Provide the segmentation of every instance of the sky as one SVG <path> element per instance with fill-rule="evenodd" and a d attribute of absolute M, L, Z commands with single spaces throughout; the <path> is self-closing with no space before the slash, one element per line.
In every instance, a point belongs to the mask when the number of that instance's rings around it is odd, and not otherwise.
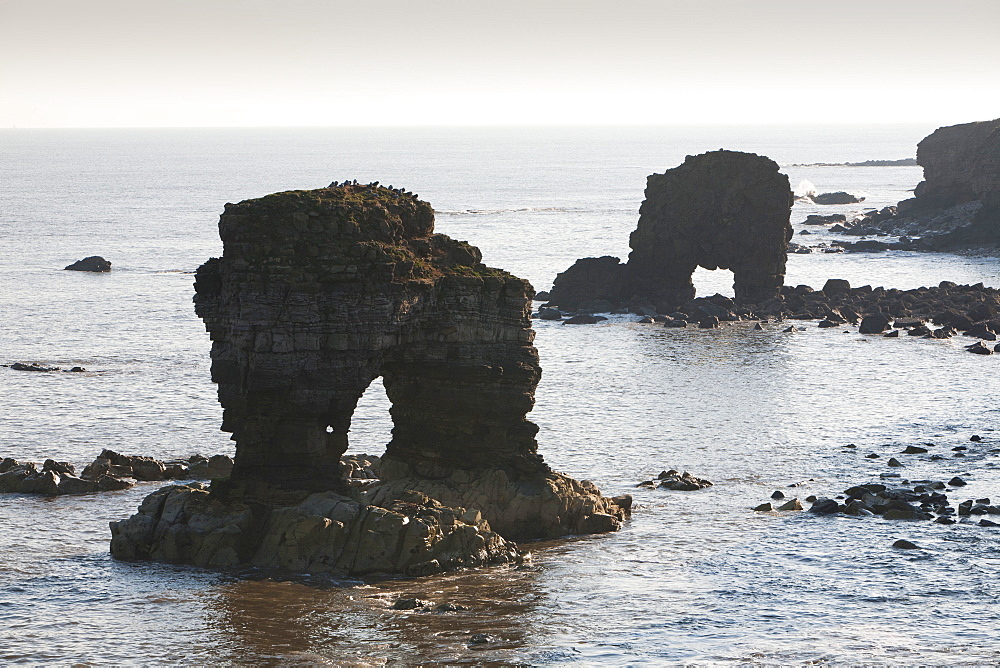
<path fill-rule="evenodd" d="M 0 127 L 150 127 L 565 124 L 956 123 L 1000 117 L 1000 0 L 533 0 L 355 0 L 0 0 Z"/>

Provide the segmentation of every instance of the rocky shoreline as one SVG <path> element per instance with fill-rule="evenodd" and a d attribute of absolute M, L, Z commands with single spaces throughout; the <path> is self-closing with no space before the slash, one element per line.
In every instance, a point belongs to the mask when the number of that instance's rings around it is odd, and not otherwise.
<path fill-rule="evenodd" d="M 849 222 L 841 222 L 830 230 L 853 236 L 895 236 L 899 241 L 887 242 L 873 240 L 841 244 L 845 250 L 867 252 L 890 250 L 955 251 L 974 249 L 1000 249 L 1000 119 L 939 128 L 917 145 L 917 162 L 924 170 L 924 180 L 916 187 L 913 198 L 901 201 L 897 205 L 867 212 Z"/>
<path fill-rule="evenodd" d="M 145 456 L 123 455 L 106 448 L 77 475 L 75 464 L 63 461 L 45 460 L 39 469 L 35 462 L 21 462 L 12 458 L 4 458 L 0 463 L 0 492 L 50 495 L 81 494 L 129 489 L 139 482 L 175 480 L 209 480 L 227 477 L 232 471 L 233 459 L 225 455 L 216 455 L 209 458 L 199 455 L 194 455 L 185 460 L 173 460 L 163 461 Z"/>
<path fill-rule="evenodd" d="M 674 328 L 693 326 L 704 329 L 718 328 L 727 322 L 750 321 L 771 322 L 816 320 L 819 328 L 857 327 L 859 333 L 895 338 L 902 335 L 938 339 L 952 338 L 960 333 L 980 341 L 967 346 L 971 353 L 992 354 L 1000 345 L 992 343 L 1000 337 L 1000 290 L 982 285 L 960 285 L 945 280 L 937 286 L 905 290 L 867 286 L 853 287 L 845 279 L 829 279 L 820 291 L 804 285 L 782 287 L 779 295 L 760 304 L 742 305 L 722 295 L 694 299 L 665 314 L 651 303 L 635 298 L 624 304 L 600 300 L 584 302 L 574 311 L 561 311 L 553 300 L 541 305 L 535 315 L 538 319 L 591 324 L 607 318 L 591 315 L 598 312 L 640 315 L 640 322 Z M 573 320 L 587 314 L 592 320 Z M 794 332 L 797 328 L 793 325 L 784 331 Z"/>
<path fill-rule="evenodd" d="M 392 575 L 422 576 L 459 568 L 521 563 L 526 557 L 519 548 L 493 531 L 477 510 L 446 506 L 418 492 L 409 491 L 379 506 L 368 504 L 366 492 L 351 488 L 348 494 L 317 492 L 298 499 L 285 494 L 245 496 L 233 495 L 197 483 L 163 488 L 147 497 L 132 518 L 111 523 L 111 554 L 116 558 L 150 560 L 189 564 L 208 568 L 263 567 L 343 576 Z"/>

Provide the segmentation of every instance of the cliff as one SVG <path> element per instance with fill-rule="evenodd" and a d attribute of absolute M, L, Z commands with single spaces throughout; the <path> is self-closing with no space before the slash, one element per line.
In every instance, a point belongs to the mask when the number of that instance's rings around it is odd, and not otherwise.
<path fill-rule="evenodd" d="M 863 219 L 851 234 L 882 232 L 916 239 L 912 247 L 919 250 L 953 250 L 968 248 L 1000 246 L 1000 119 L 939 128 L 918 144 L 917 161 L 924 171 L 924 180 L 916 187 L 913 198 L 899 202 L 896 215 L 873 224 Z"/>

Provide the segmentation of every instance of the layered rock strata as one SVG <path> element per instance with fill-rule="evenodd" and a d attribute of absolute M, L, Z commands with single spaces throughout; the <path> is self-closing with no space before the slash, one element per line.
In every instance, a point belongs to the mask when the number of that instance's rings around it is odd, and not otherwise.
<path fill-rule="evenodd" d="M 136 515 L 112 524 L 111 555 L 121 559 L 147 559 L 217 568 L 253 566 L 338 575 L 427 575 L 455 568 L 521 562 L 523 558 L 516 546 L 493 532 L 477 510 L 447 507 L 417 492 L 408 492 L 381 507 L 364 503 L 334 491 L 316 492 L 297 502 L 248 498 L 220 497 L 197 484 L 166 487 L 145 498 Z"/>
<path fill-rule="evenodd" d="M 924 179 L 915 189 L 913 198 L 900 202 L 891 215 L 865 216 L 851 227 L 851 234 L 890 234 L 907 237 L 907 242 L 914 250 L 951 250 L 969 247 L 990 247 L 1000 245 L 1000 119 L 941 127 L 922 140 L 917 146 L 917 161 L 924 171 Z"/>
<path fill-rule="evenodd" d="M 793 198 L 787 176 L 780 174 L 778 164 L 764 156 L 721 150 L 687 158 L 681 166 L 648 177 L 637 229 L 630 236 L 631 253 L 626 264 L 613 257 L 584 258 L 556 277 L 549 301 L 563 308 L 574 309 L 598 299 L 618 306 L 646 300 L 665 313 L 695 297 L 692 275 L 696 267 L 733 270 L 737 302 L 754 303 L 775 296 L 783 284 L 788 242 L 793 234 L 789 219 Z"/>
<path fill-rule="evenodd" d="M 440 511 L 462 518 L 470 508 L 482 513 L 484 523 L 470 522 L 486 539 L 488 560 L 508 560 L 512 548 L 503 538 L 534 538 L 617 529 L 629 513 L 628 501 L 603 498 L 596 489 L 551 471 L 537 451 L 536 425 L 526 419 L 541 372 L 528 314 L 533 291 L 527 281 L 482 264 L 479 249 L 433 232 L 434 215 L 430 205 L 401 190 L 351 182 L 313 191 L 285 192 L 226 206 L 219 224 L 224 256 L 207 261 L 197 272 L 195 306 L 212 338 L 212 373 L 224 411 L 222 427 L 238 444 L 231 480 L 204 490 L 176 491 L 199 509 L 192 514 L 141 513 L 112 530 L 114 554 L 214 565 L 220 560 L 191 552 L 162 552 L 157 539 L 144 548 L 142 527 L 159 533 L 199 531 L 202 516 L 223 515 L 245 503 L 261 510 L 255 519 L 225 525 L 241 563 L 278 562 L 260 552 L 271 525 L 316 494 L 354 500 L 360 517 L 376 511 L 397 513 L 396 526 L 404 527 L 415 518 L 395 505 L 412 493 L 426 494 L 437 504 L 464 509 Z M 341 463 L 354 411 L 363 392 L 380 375 L 391 403 L 392 437 L 379 464 L 381 481 L 359 492 L 347 483 Z M 331 572 L 367 573 L 372 566 L 361 553 L 356 559 L 324 560 Z M 423 537 L 435 546 L 456 531 L 471 531 L 444 520 Z M 455 559 L 421 558 L 420 563 L 456 564 Z M 407 572 L 416 562 L 399 562 L 395 572 Z M 358 549 L 353 538 L 344 538 L 347 551 Z"/>

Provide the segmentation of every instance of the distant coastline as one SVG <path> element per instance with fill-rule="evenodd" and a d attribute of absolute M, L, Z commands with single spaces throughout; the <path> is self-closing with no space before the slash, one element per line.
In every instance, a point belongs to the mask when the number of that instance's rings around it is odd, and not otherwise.
<path fill-rule="evenodd" d="M 835 166 L 858 167 L 884 167 L 907 166 L 918 166 L 916 158 L 905 158 L 894 160 L 869 160 L 862 162 L 828 163 L 815 163 L 787 164 L 783 167 L 826 167 Z"/>

